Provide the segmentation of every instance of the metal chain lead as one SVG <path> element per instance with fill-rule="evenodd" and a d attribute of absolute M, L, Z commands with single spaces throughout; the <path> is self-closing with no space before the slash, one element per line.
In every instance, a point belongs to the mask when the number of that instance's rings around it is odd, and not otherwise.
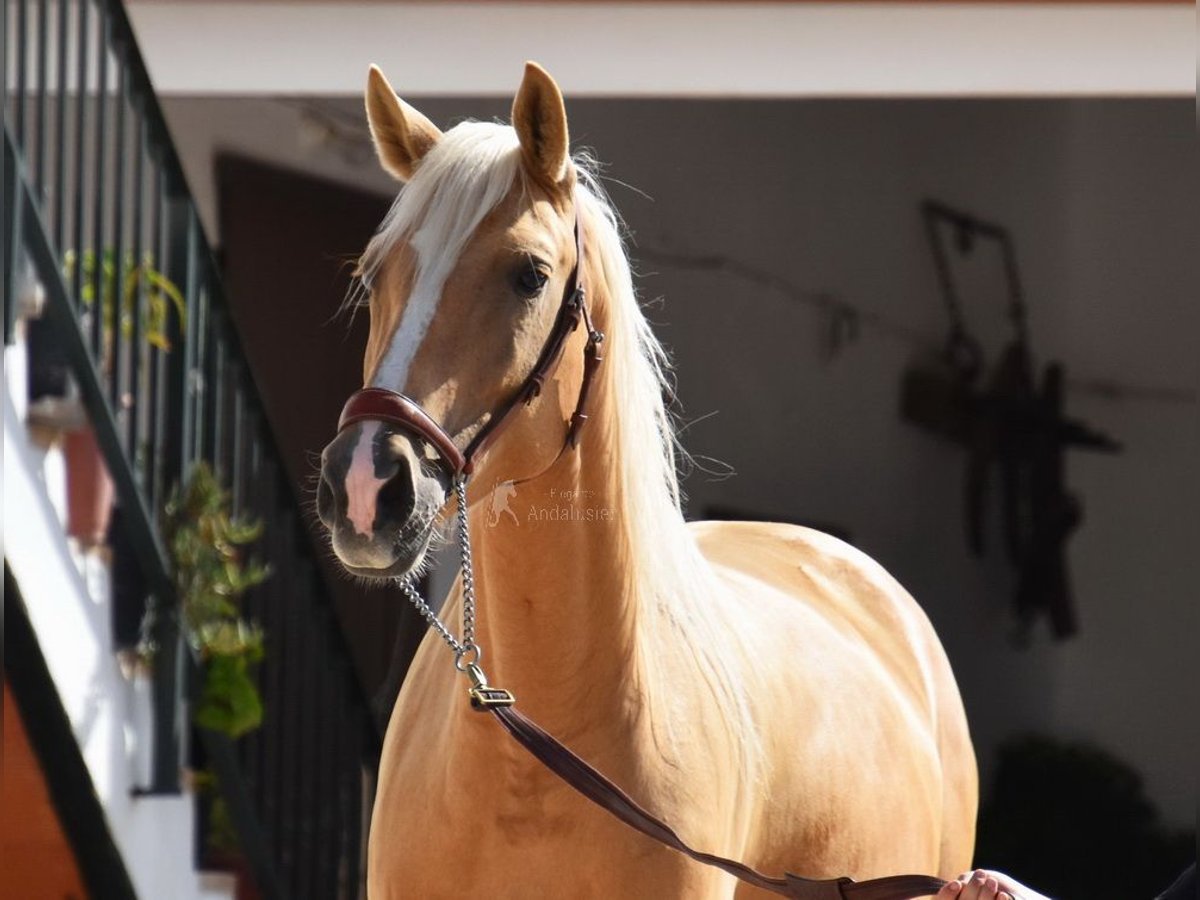
<path fill-rule="evenodd" d="M 468 525 L 466 495 L 466 476 L 457 476 L 453 485 L 457 503 L 457 527 L 460 550 L 463 592 L 463 626 L 462 641 L 457 640 L 417 590 L 411 576 L 405 576 L 400 583 L 402 592 L 454 653 L 456 669 L 465 673 L 478 663 L 482 656 L 482 650 L 475 641 L 475 614 L 476 610 L 473 571 Z"/>
<path fill-rule="evenodd" d="M 401 589 L 408 599 L 453 651 L 457 657 L 464 652 L 464 646 L 454 637 L 432 609 L 416 590 L 411 576 L 405 576 L 400 583 Z"/>
<path fill-rule="evenodd" d="M 461 475 L 455 479 L 454 486 L 458 507 L 457 512 L 463 597 L 463 641 L 464 651 L 474 648 L 477 660 L 480 654 L 478 646 L 475 642 L 475 620 L 476 608 L 474 587 L 473 566 L 469 536 L 466 489 L 467 477 Z"/>

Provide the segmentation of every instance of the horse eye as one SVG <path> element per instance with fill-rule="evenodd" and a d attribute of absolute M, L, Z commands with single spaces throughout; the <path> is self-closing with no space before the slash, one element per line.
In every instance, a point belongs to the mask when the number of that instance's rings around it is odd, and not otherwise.
<path fill-rule="evenodd" d="M 518 271 L 516 279 L 516 288 L 519 294 L 527 298 L 532 298 L 540 294 L 549 277 L 548 273 L 531 261 Z"/>

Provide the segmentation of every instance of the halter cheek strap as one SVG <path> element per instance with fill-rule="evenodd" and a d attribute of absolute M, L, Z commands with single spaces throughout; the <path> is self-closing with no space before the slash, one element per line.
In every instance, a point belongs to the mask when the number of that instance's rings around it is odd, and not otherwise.
<path fill-rule="evenodd" d="M 579 206 L 577 201 L 574 234 L 576 246 L 576 262 L 568 278 L 555 322 L 533 369 L 515 394 L 493 412 L 465 449 L 460 450 L 447 432 L 415 401 L 401 393 L 384 388 L 368 387 L 355 392 L 347 401 L 339 418 L 338 431 L 363 420 L 383 421 L 418 435 L 434 447 L 454 477 L 471 474 L 476 457 L 496 439 L 519 405 L 527 405 L 540 395 L 545 383 L 553 374 L 562 358 L 569 337 L 583 321 L 588 334 L 584 350 L 584 369 L 576 407 L 569 421 L 564 448 L 577 446 L 579 432 L 587 420 L 587 409 L 594 377 L 603 358 L 600 349 L 605 335 L 594 328 L 587 305 L 584 281 L 584 248 L 579 218 Z"/>

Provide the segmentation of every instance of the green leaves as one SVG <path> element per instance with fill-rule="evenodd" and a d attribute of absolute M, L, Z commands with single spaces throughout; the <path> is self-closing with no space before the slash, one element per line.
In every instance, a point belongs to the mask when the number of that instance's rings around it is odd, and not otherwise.
<path fill-rule="evenodd" d="M 235 738 L 258 727 L 262 722 L 263 708 L 259 694 L 249 670 L 247 656 L 214 654 L 207 660 L 205 681 L 199 701 L 194 713 L 195 722 L 202 727 L 221 732 Z"/>
<path fill-rule="evenodd" d="M 258 539 L 262 532 L 261 523 L 232 517 L 230 496 L 205 462 L 196 463 L 184 486 L 173 493 L 164 510 L 164 531 L 175 567 L 175 578 L 188 639 L 200 655 L 205 667 L 205 680 L 194 716 L 197 724 L 236 738 L 260 725 L 264 711 L 250 666 L 263 658 L 264 637 L 260 628 L 240 617 L 241 595 L 270 576 L 268 567 L 243 557 L 243 548 Z"/>
<path fill-rule="evenodd" d="M 182 331 L 186 324 L 186 301 L 178 287 L 154 267 L 152 254 L 146 253 L 138 263 L 132 253 L 126 254 L 121 267 L 120 279 L 114 251 L 107 249 L 98 254 L 94 251 L 84 251 L 82 258 L 73 250 L 64 253 L 63 272 L 69 280 L 79 265 L 82 269 L 81 300 L 89 308 L 96 306 L 96 281 L 99 276 L 101 299 L 100 308 L 104 333 L 111 334 L 119 314 L 122 337 L 131 337 L 139 309 L 139 298 L 146 299 L 139 323 L 142 336 L 149 344 L 167 352 L 172 348 L 168 337 L 170 314 L 174 311 Z M 120 303 L 116 302 L 119 284 Z"/>

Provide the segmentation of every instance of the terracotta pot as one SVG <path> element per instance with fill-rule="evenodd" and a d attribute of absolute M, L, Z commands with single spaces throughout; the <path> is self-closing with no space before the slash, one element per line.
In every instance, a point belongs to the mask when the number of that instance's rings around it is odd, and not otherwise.
<path fill-rule="evenodd" d="M 207 847 L 202 852 L 200 868 L 205 871 L 226 873 L 233 876 L 235 881 L 234 900 L 262 900 L 263 895 L 258 887 L 248 861 L 237 848 L 215 849 Z"/>
<path fill-rule="evenodd" d="M 103 543 L 111 515 L 115 494 L 114 485 L 106 467 L 93 431 L 89 426 L 64 433 L 63 450 L 66 461 L 67 491 L 67 533 L 85 546 L 95 546 Z"/>

